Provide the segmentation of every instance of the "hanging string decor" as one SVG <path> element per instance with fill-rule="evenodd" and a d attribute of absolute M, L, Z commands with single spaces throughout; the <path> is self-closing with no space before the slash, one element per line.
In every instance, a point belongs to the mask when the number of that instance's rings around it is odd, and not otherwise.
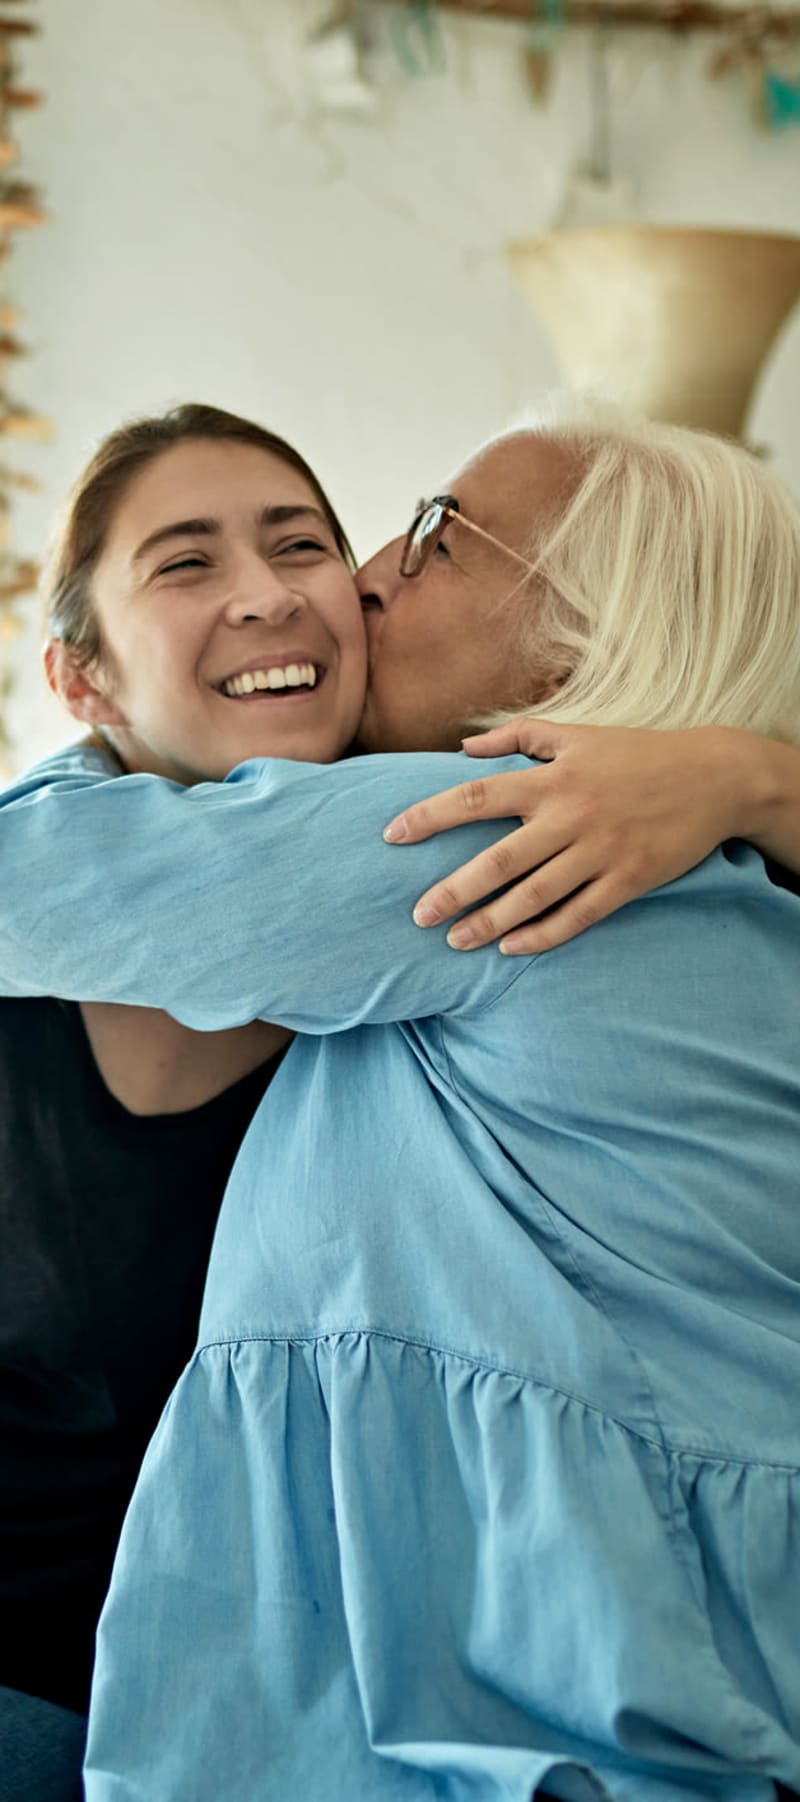
<path fill-rule="evenodd" d="M 324 111 L 365 116 L 377 110 L 377 93 L 370 79 L 368 65 L 369 33 L 363 9 L 356 0 L 343 0 L 305 38 L 307 64 L 312 94 L 317 105 Z"/>
<path fill-rule="evenodd" d="M 748 93 L 755 122 L 764 129 L 779 131 L 792 126 L 800 126 L 800 12 L 794 11 L 778 16 L 760 7 L 738 17 L 732 10 L 731 23 L 721 48 L 714 53 L 706 68 L 711 79 L 736 73 L 744 82 Z"/>
<path fill-rule="evenodd" d="M 752 17 L 757 18 L 760 29 L 786 41 L 797 41 L 800 34 L 800 14 L 795 6 L 760 4 L 754 7 L 745 0 L 563 0 L 565 14 L 570 23 L 628 27 L 661 28 L 678 35 L 694 31 L 727 31 L 739 21 Z M 477 19 L 523 23 L 530 19 L 533 0 L 435 0 L 407 0 L 405 9 L 409 15 L 440 12 Z M 364 0 L 364 4 L 397 6 L 397 0 Z M 541 0 L 539 11 L 545 14 L 545 0 Z"/>
<path fill-rule="evenodd" d="M 0 440 L 42 440 L 50 435 L 50 422 L 24 406 L 17 398 L 13 372 L 26 352 L 16 333 L 21 320 L 18 309 L 12 305 L 7 292 L 7 269 L 15 233 L 44 224 L 45 217 L 38 190 L 18 172 L 19 153 L 13 130 L 14 113 L 39 105 L 43 96 L 21 84 L 18 64 L 21 45 L 39 30 L 31 19 L 7 12 L 9 4 L 26 4 L 26 0 L 0 0 L 0 288 Z M 0 467 L 0 758 L 9 745 L 5 711 L 13 689 L 13 677 L 5 649 L 22 625 L 17 602 L 36 589 L 39 573 L 36 563 L 15 553 L 12 541 L 12 500 L 14 489 L 37 489 L 35 478 L 1 462 Z"/>
<path fill-rule="evenodd" d="M 393 20 L 391 33 L 393 46 L 402 68 L 410 76 L 444 72 L 446 65 L 445 45 L 435 0 L 406 0 L 406 4 Z"/>
<path fill-rule="evenodd" d="M 713 77 L 740 74 L 749 88 L 754 120 L 769 132 L 784 132 L 788 126 L 800 126 L 800 53 L 784 47 L 762 13 L 745 13 L 729 40 L 708 62 L 708 74 Z"/>
<path fill-rule="evenodd" d="M 444 42 L 438 22 L 438 14 L 523 24 L 526 28 L 522 53 L 525 76 L 534 102 L 541 107 L 549 98 L 556 57 L 567 27 L 588 26 L 600 31 L 659 28 L 674 37 L 699 31 L 719 34 L 722 43 L 709 60 L 707 72 L 711 79 L 735 72 L 747 82 L 757 124 L 778 130 L 800 123 L 800 5 L 748 4 L 748 0 L 409 0 L 397 11 L 397 0 L 363 0 L 374 8 L 390 5 L 394 14 L 391 31 L 395 54 L 408 75 L 418 75 L 445 68 Z"/>
<path fill-rule="evenodd" d="M 710 57 L 706 71 L 709 78 L 713 80 L 736 73 L 744 82 L 748 92 L 752 111 L 758 124 L 763 124 L 764 47 L 757 26 L 752 20 L 746 19 L 729 34 L 728 41 Z"/>
<path fill-rule="evenodd" d="M 558 41 L 566 23 L 564 0 L 531 0 L 531 15 L 527 25 L 523 57 L 523 67 L 531 95 L 536 105 L 545 105 L 549 97 L 552 85 Z"/>
<path fill-rule="evenodd" d="M 772 68 L 766 68 L 763 73 L 763 106 L 765 122 L 772 130 L 782 130 L 790 126 L 800 127 L 800 72 L 790 77 L 784 75 Z"/>

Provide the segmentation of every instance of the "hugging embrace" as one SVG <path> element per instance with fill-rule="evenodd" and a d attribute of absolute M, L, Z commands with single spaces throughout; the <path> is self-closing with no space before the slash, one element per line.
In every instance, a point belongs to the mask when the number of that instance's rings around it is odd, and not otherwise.
<path fill-rule="evenodd" d="M 87 1802 L 478 1802 L 701 1797 L 763 1802 L 800 1787 L 799 1247 L 796 1234 L 800 906 L 789 870 L 800 868 L 800 517 L 778 480 L 741 449 L 673 427 L 567 420 L 513 432 L 483 448 L 354 579 L 346 536 L 312 471 L 281 439 L 213 408 L 190 407 L 113 433 L 77 487 L 50 572 L 47 665 L 52 684 L 93 736 L 28 772 L 0 796 L 0 987 L 19 1031 L 29 1009 L 60 1007 L 120 1111 L 105 1136 L 176 1119 L 196 1157 L 172 1198 L 182 1224 L 142 1211 L 134 1292 L 117 1251 L 138 1207 L 135 1177 L 115 1195 L 72 1192 L 75 1219 L 96 1222 L 83 1273 L 113 1353 L 60 1428 L 41 1411 L 41 1320 L 16 1309 L 15 1368 L 27 1371 L 25 1433 L 15 1441 L 15 1540 L 67 1463 L 127 1443 L 103 1555 L 107 1562 L 132 1488 L 97 1640 L 85 1777 Z M 245 1089 L 196 1332 L 200 1282 L 219 1200 L 203 1188 L 211 1106 Z M 83 1713 L 36 1646 L 20 1676 L 8 1647 L 0 1708 L 32 1700 Z M 646 850 L 624 889 L 596 822 L 622 795 Z M 206 1234 L 171 1346 L 168 1270 L 184 1269 L 196 1183 Z M 39 1272 L 58 1226 L 44 1205 L 17 1218 L 20 1253 Z M 496 719 L 502 724 L 472 765 L 458 750 L 463 735 Z M 69 1568 L 70 1495 L 48 1548 Z M 453 915 L 490 894 L 460 949 Z M 568 827 L 552 796 L 592 795 Z M 67 1328 L 43 1384 L 58 1394 Z M 161 1180 L 151 1141 L 146 1182 Z"/>

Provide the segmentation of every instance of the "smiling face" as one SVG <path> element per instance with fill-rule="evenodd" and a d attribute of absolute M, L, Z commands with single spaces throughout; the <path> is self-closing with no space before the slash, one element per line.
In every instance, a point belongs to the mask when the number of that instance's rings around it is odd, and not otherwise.
<path fill-rule="evenodd" d="M 104 725 L 126 768 L 166 775 L 184 783 L 223 778 L 238 763 L 260 755 L 329 763 L 341 755 L 352 741 L 363 703 L 367 659 L 362 615 L 355 584 L 314 490 L 301 473 L 268 452 L 241 442 L 200 439 L 181 442 L 159 454 L 133 479 L 116 510 L 92 582 L 103 648 L 100 666 L 90 672 L 70 671 L 70 650 L 57 644 L 48 651 L 50 677 L 76 716 Z"/>
<path fill-rule="evenodd" d="M 558 685 L 556 671 L 532 671 L 521 654 L 513 620 L 525 610 L 526 626 L 538 604 L 535 583 L 508 552 L 527 557 L 536 516 L 548 512 L 572 470 L 561 451 L 528 432 L 518 432 L 496 441 L 478 454 L 442 489 L 458 499 L 463 518 L 451 518 L 423 574 L 410 580 L 399 575 L 404 536 L 391 541 L 357 574 L 369 639 L 370 673 L 364 712 L 358 734 L 358 746 L 365 751 L 453 750 L 484 714 L 501 709 L 520 710 L 538 703 Z M 493 545 L 468 528 L 468 519 L 499 542 Z"/>

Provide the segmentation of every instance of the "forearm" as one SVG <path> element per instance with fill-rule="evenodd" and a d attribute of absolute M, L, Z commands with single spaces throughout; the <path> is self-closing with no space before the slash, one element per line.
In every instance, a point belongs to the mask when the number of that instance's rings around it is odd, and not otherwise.
<path fill-rule="evenodd" d="M 318 1032 L 487 1004 L 514 975 L 501 960 L 454 959 L 442 936 L 418 933 L 410 912 L 418 889 L 442 874 L 443 848 L 417 846 L 414 867 L 383 842 L 381 830 L 414 785 L 461 773 L 463 759 L 370 758 L 321 767 L 277 760 L 244 764 L 224 782 L 187 789 L 150 775 L 109 776 L 107 768 L 80 753 L 52 759 L 0 793 L 0 994 L 43 995 L 162 1008 L 195 1030 L 220 1030 L 260 1017 L 303 1031 Z M 484 850 L 498 830 L 476 826 L 463 830 L 466 852 Z"/>

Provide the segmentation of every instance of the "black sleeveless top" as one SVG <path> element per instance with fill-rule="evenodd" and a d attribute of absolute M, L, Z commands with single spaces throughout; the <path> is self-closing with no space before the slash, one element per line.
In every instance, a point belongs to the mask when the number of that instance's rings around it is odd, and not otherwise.
<path fill-rule="evenodd" d="M 278 1063 L 280 1053 L 203 1106 L 181 1114 L 135 1117 L 110 1094 L 95 1062 L 78 1007 L 58 1000 L 0 1001 L 0 1683 L 82 1711 L 87 1707 L 97 1617 L 106 1591 L 118 1535 L 143 1454 L 171 1388 L 193 1351 L 206 1268 L 222 1195 L 241 1140 Z"/>

